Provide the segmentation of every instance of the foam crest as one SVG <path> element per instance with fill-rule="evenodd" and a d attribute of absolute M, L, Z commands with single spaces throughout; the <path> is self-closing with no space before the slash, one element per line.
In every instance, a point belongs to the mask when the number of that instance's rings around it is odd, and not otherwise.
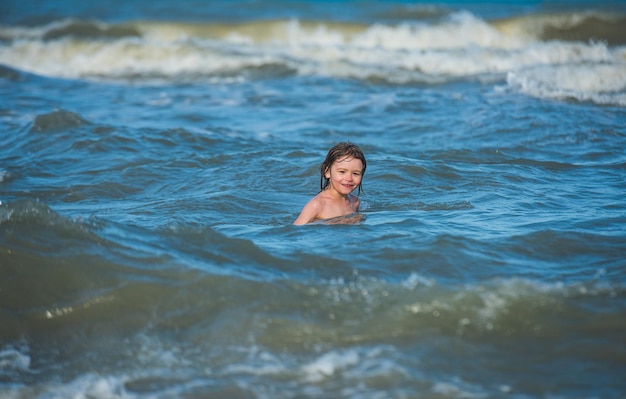
<path fill-rule="evenodd" d="M 451 16 L 446 22 L 438 24 L 414 23 L 406 23 L 395 26 L 375 25 L 354 37 L 353 45 L 372 48 L 384 48 L 398 50 L 446 50 L 463 48 L 474 46 L 504 49 L 518 48 L 528 42 L 522 38 L 503 35 L 491 25 L 467 12 L 459 12 Z"/>
<path fill-rule="evenodd" d="M 70 381 L 62 383 L 58 382 L 51 382 L 39 385 L 38 388 L 46 392 L 45 397 L 52 399 L 79 398 L 92 398 L 96 399 L 117 398 L 131 398 L 135 396 L 130 394 L 125 390 L 123 378 L 109 375 L 100 375 L 96 373 L 87 373 L 81 375 Z"/>
<path fill-rule="evenodd" d="M 335 22 L 306 22 L 295 20 L 259 21 L 237 24 L 205 24 L 146 22 L 114 26 L 72 21 L 63 21 L 30 30 L 23 28 L 2 28 L 1 35 L 11 38 L 0 44 L 0 58 L 8 67 L 41 75 L 74 79 L 98 79 L 137 82 L 158 80 L 171 81 L 221 80 L 228 82 L 291 75 L 315 76 L 384 81 L 397 84 L 418 83 L 437 84 L 464 79 L 492 82 L 505 80 L 510 88 L 531 96 L 554 99 L 570 98 L 604 104 L 624 106 L 624 75 L 626 56 L 624 47 L 611 47 L 607 43 L 540 39 L 543 29 L 523 18 L 491 24 L 467 12 L 458 12 L 438 22 L 419 21 L 394 25 L 374 24 L 370 26 Z M 542 26 L 555 22 L 546 18 Z"/>
<path fill-rule="evenodd" d="M 507 73 L 507 85 L 512 89 L 531 96 L 540 98 L 569 99 L 580 101 L 587 101 L 599 104 L 626 106 L 626 66 L 618 64 L 614 65 L 599 63 L 595 64 L 561 65 L 535 67 Z"/>
<path fill-rule="evenodd" d="M 210 51 L 195 52 L 193 47 L 141 42 L 130 40 L 120 40 L 112 42 L 84 42 L 67 39 L 53 42 L 20 42 L 15 44 L 11 51 L 1 51 L 0 54 L 5 61 L 19 69 L 42 75 L 69 78 L 89 78 L 130 79 L 143 76 L 174 76 L 178 74 L 199 72 L 210 73 L 225 69 L 241 67 L 242 63 L 236 64 L 231 57 L 214 57 Z"/>
<path fill-rule="evenodd" d="M 359 363 L 360 357 L 356 351 L 352 350 L 348 350 L 343 352 L 333 351 L 323 355 L 302 367 L 302 370 L 305 375 L 307 380 L 312 381 L 320 381 L 326 378 L 332 377 L 335 373 L 355 365 Z"/>
<path fill-rule="evenodd" d="M 19 350 L 12 347 L 6 347 L 0 351 L 0 375 L 9 373 L 13 371 L 28 371 L 30 368 L 31 359 L 29 355 Z"/>

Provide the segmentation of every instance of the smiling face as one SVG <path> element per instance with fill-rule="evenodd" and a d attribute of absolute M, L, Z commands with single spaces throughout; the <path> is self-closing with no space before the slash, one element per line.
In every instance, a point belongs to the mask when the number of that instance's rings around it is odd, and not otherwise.
<path fill-rule="evenodd" d="M 350 164 L 350 166 L 358 169 L 358 161 L 362 162 L 360 165 L 359 182 L 354 184 L 352 189 L 354 190 L 354 187 L 358 188 L 359 195 L 362 189 L 361 181 L 366 169 L 366 160 L 364 154 L 358 146 L 349 142 L 340 142 L 332 147 L 328 152 L 326 157 L 320 168 L 321 175 L 320 182 L 320 186 L 321 192 L 331 188 L 330 181 L 331 175 L 333 175 L 333 167 L 337 166 L 341 163 L 355 161 L 355 164 Z M 348 182 L 346 185 L 347 187 L 353 184 Z M 351 167 L 351 173 L 353 171 Z"/>
<path fill-rule="evenodd" d="M 362 179 L 364 166 L 361 160 L 353 157 L 345 157 L 337 160 L 332 164 L 330 168 L 325 171 L 325 177 L 329 183 L 327 189 L 335 192 L 345 197 L 358 187 Z"/>

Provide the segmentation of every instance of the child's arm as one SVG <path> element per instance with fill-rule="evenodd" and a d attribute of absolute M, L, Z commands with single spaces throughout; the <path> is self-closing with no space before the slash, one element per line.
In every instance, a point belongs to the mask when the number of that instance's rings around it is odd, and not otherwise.
<path fill-rule="evenodd" d="M 312 199 L 305 205 L 297 219 L 293 222 L 294 225 L 301 225 L 306 224 L 313 221 L 317 219 L 320 212 L 321 206 L 321 201 L 316 197 Z"/>

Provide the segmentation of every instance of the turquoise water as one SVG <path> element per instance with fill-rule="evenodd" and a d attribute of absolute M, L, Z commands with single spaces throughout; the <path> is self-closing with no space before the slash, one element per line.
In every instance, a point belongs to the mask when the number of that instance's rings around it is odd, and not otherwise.
<path fill-rule="evenodd" d="M 625 396 L 626 270 L 626 37 L 622 30 L 626 9 L 621 3 L 568 2 L 462 3 L 255 1 L 217 2 L 184 0 L 117 2 L 2 2 L 0 15 L 0 396 L 11 398 L 296 398 L 619 398 Z M 304 205 L 319 189 L 319 166 L 330 146 L 347 139 L 360 145 L 368 161 L 361 198 L 364 220 L 358 225 L 291 225 Z"/>

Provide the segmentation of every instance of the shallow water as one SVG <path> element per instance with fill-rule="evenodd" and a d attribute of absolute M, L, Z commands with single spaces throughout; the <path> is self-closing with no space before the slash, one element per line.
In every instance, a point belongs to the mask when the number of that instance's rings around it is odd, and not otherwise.
<path fill-rule="evenodd" d="M 392 398 L 533 397 L 619 398 L 626 393 L 625 375 L 626 167 L 626 38 L 620 28 L 626 13 L 621 3 L 508 3 L 504 5 L 377 3 L 135 1 L 104 5 L 100 2 L 42 3 L 35 7 L 4 1 L 0 22 L 0 394 L 10 398 L 179 398 L 286 398 L 295 397 Z M 330 146 L 345 139 L 361 145 L 368 162 L 359 224 L 292 226 L 301 208 L 319 189 L 319 165 Z"/>

